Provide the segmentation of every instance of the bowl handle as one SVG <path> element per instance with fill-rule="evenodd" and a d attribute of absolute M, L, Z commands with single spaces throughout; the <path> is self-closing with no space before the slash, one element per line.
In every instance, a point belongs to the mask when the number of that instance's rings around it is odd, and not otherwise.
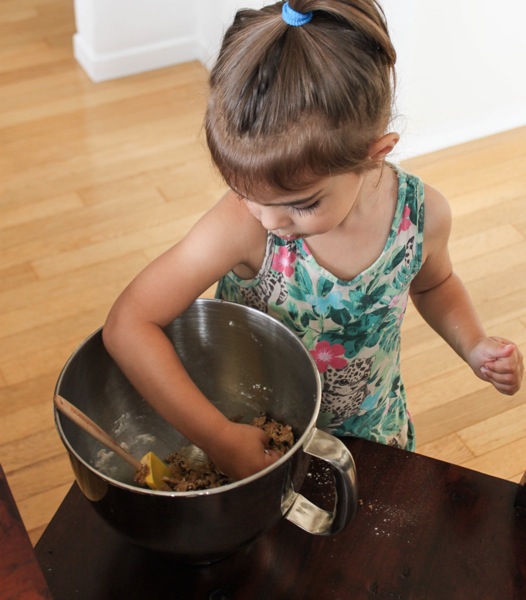
<path fill-rule="evenodd" d="M 303 447 L 303 451 L 327 462 L 332 468 L 335 476 L 336 498 L 334 511 L 327 511 L 317 506 L 302 495 L 291 490 L 285 495 L 282 501 L 282 511 L 286 519 L 308 532 L 317 535 L 334 535 L 342 531 L 347 525 L 355 514 L 357 505 L 357 489 L 355 464 L 352 455 L 345 445 L 337 438 L 314 427 L 311 433 Z"/>

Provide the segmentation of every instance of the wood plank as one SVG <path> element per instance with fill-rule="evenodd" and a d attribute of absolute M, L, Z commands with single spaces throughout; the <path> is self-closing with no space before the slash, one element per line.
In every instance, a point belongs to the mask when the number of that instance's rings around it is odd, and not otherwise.
<path fill-rule="evenodd" d="M 6 312 L 0 313 L 0 339 L 19 333 L 26 332 L 95 309 L 100 309 L 107 312 L 114 300 L 133 276 L 146 266 L 147 261 L 141 254 L 131 253 L 126 256 L 106 261 L 102 269 L 99 264 L 69 273 L 64 277 L 51 278 L 26 285 L 17 290 L 8 290 L 0 295 L 0 303 Z M 31 302 L 32 298 L 40 298 L 38 303 Z"/>
<path fill-rule="evenodd" d="M 42 401 L 29 406 L 21 407 L 14 411 L 3 415 L 0 431 L 0 447 L 8 445 L 21 439 L 26 438 L 35 434 L 42 433 L 49 429 L 53 430 L 54 426 L 51 399 L 48 395 L 47 401 Z M 6 473 L 10 473 L 10 469 L 9 464 L 4 465 Z"/>
<path fill-rule="evenodd" d="M 9 445 L 13 448 L 6 455 L 4 463 L 8 464 L 7 472 L 10 480 L 16 486 L 18 499 L 21 500 L 57 486 L 58 482 L 62 483 L 73 480 L 73 472 L 64 448 L 55 431 L 50 429 L 28 437 L 28 441 L 21 440 Z M 47 477 L 41 477 L 44 472 Z M 8 447 L 4 445 L 2 449 Z"/>
<path fill-rule="evenodd" d="M 455 464 L 462 464 L 475 457 L 469 448 L 456 433 L 441 437 L 440 439 L 426 444 L 419 444 L 417 450 L 418 453 Z"/>
<path fill-rule="evenodd" d="M 0 222 L 0 229 L 5 229 L 19 225 L 27 226 L 33 222 L 38 221 L 37 225 L 41 225 L 40 221 L 44 218 L 48 217 L 52 219 L 58 215 L 62 215 L 68 211 L 78 209 L 83 207 L 82 201 L 77 194 L 72 193 L 61 196 L 56 196 L 32 203 L 30 212 L 26 206 L 17 204 L 2 208 L 2 218 Z"/>
<path fill-rule="evenodd" d="M 56 372 L 45 376 L 29 378 L 17 385 L 8 386 L 4 384 L 1 389 L 0 398 L 0 414 L 2 417 L 10 412 L 14 412 L 23 406 L 28 407 L 40 403 L 48 398 L 41 393 L 46 390 L 53 390 L 56 379 Z"/>
<path fill-rule="evenodd" d="M 526 438 L 521 438 L 512 443 L 497 449 L 494 451 L 472 459 L 465 462 L 463 466 L 477 471 L 505 479 L 517 477 L 517 473 L 524 473 L 526 466 Z"/>
<path fill-rule="evenodd" d="M 478 457 L 511 444 L 523 438 L 526 438 L 526 404 L 522 403 L 520 405 L 459 431 L 458 436 L 474 456 Z M 524 458 L 524 469 L 526 469 L 526 455 Z"/>
<path fill-rule="evenodd" d="M 417 446 L 439 440 L 455 432 L 459 432 L 476 424 L 481 423 L 504 412 L 524 404 L 524 395 L 521 393 L 510 397 L 501 395 L 491 386 L 486 385 L 483 389 L 461 396 L 457 396 L 451 401 L 452 395 L 445 393 L 441 403 L 437 402 L 432 406 L 419 413 L 412 412 L 417 433 Z M 520 438 L 521 425 L 515 424 L 517 431 L 516 435 Z M 511 429 L 514 421 L 508 421 Z"/>

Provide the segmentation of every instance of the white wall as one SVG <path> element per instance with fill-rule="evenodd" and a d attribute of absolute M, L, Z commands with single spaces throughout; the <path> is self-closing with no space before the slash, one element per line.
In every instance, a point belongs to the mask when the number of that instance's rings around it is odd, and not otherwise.
<path fill-rule="evenodd" d="M 267 4 L 265 0 L 163 0 L 74 0 L 76 25 L 76 33 L 73 38 L 75 57 L 93 81 L 99 82 L 196 59 L 209 66 L 215 59 L 225 30 L 232 20 L 235 13 L 240 7 L 258 8 Z"/>
<path fill-rule="evenodd" d="M 526 124 L 526 79 L 523 75 L 526 56 L 526 36 L 523 31 L 526 20 L 526 3 L 521 0 L 502 0 L 496 5 L 488 0 L 380 0 L 388 18 L 391 34 L 398 53 L 398 79 L 397 110 L 399 117 L 392 126 L 403 134 L 395 159 L 399 160 Z M 101 81 L 190 60 L 198 59 L 208 66 L 214 60 L 223 34 L 237 9 L 244 7 L 257 8 L 269 3 L 265 0 L 83 0 L 75 0 L 77 32 L 74 38 L 75 53 L 79 61 L 94 81 Z"/>
<path fill-rule="evenodd" d="M 485 0 L 442 0 L 435 2 L 416 0 L 382 0 L 398 56 L 398 94 L 397 109 L 400 116 L 396 124 L 403 136 L 399 151 L 400 157 L 417 155 L 526 124 L 526 78 L 524 74 L 524 63 L 526 59 L 526 36 L 523 31 L 526 20 L 526 4 L 521 0 L 500 0 L 498 4 Z"/>
<path fill-rule="evenodd" d="M 199 58 L 196 40 L 197 7 L 195 3 L 182 0 L 74 0 L 76 24 L 77 31 L 73 39 L 75 56 L 93 81 L 97 82 L 133 74 Z"/>
<path fill-rule="evenodd" d="M 216 57 L 219 50 L 222 38 L 226 29 L 232 21 L 237 10 L 241 8 L 260 8 L 270 3 L 271 0 L 196 0 L 198 29 L 197 30 L 197 42 L 200 48 L 199 58 L 206 66 L 211 66 Z"/>

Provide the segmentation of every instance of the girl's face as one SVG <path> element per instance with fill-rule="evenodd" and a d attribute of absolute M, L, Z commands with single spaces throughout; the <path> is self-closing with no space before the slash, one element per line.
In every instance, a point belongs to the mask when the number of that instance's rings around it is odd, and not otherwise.
<path fill-rule="evenodd" d="M 257 199 L 244 199 L 251 214 L 260 221 L 264 228 L 287 241 L 325 234 L 339 227 L 345 222 L 359 195 L 364 178 L 363 174 L 346 173 L 325 178 L 297 193 L 278 194 L 267 192 L 258 195 Z"/>

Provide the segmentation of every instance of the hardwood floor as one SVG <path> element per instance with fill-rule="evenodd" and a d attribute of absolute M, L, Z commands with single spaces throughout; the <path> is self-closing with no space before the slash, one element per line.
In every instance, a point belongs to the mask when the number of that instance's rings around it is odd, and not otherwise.
<path fill-rule="evenodd" d="M 154 257 L 182 237 L 196 219 L 215 201 L 224 188 L 210 166 L 201 130 L 207 74 L 201 64 L 191 63 L 102 84 L 92 84 L 72 57 L 71 38 L 74 31 L 73 3 L 60 0 L 3 0 L 0 17 L 0 459 L 32 541 L 36 542 L 73 480 L 69 462 L 54 427 L 51 398 L 58 373 L 77 345 L 103 322 L 111 303 L 127 282 Z M 455 220 L 451 246 L 457 270 L 465 280 L 489 333 L 509 337 L 526 347 L 526 127 L 405 162 L 404 166 L 444 192 L 450 199 Z M 410 305 L 404 324 L 403 372 L 417 429 L 419 452 L 516 481 L 526 467 L 526 391 L 508 399 L 478 380 L 454 353 L 422 321 Z"/>

